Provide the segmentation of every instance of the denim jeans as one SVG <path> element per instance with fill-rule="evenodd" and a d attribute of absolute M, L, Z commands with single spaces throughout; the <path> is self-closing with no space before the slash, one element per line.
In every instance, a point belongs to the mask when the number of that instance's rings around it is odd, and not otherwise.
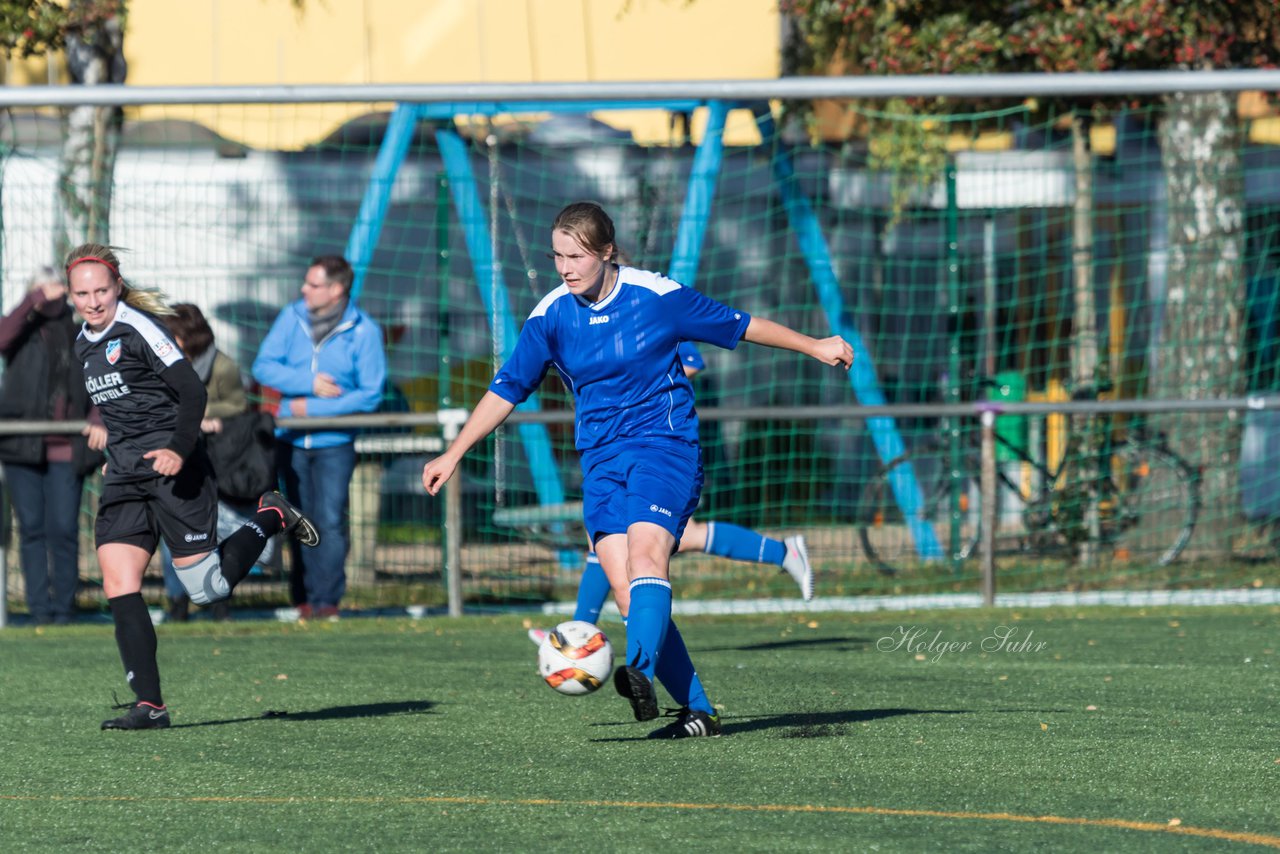
<path fill-rule="evenodd" d="M 66 622 L 73 618 L 79 575 L 79 537 L 78 528 L 83 478 L 77 475 L 71 462 L 34 465 L 8 463 L 4 465 L 4 476 L 19 527 L 21 565 L 25 581 L 27 603 L 31 616 L 38 622 Z"/>
<path fill-rule="evenodd" d="M 345 562 L 349 549 L 349 490 L 356 463 L 356 452 L 353 442 L 331 447 L 306 449 L 287 444 L 278 445 L 278 469 L 283 479 L 286 497 L 309 517 L 320 533 L 321 541 L 317 547 L 302 547 L 293 541 L 291 595 L 295 604 L 307 603 L 314 608 L 338 605 L 346 589 Z"/>

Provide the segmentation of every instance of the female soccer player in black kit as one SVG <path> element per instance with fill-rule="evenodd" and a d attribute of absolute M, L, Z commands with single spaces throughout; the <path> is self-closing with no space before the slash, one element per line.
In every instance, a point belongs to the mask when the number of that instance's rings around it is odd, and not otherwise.
<path fill-rule="evenodd" d="M 200 438 L 206 388 L 156 315 L 172 313 L 156 292 L 131 288 L 120 275 L 118 258 L 110 247 L 88 243 L 75 249 L 65 258 L 71 301 L 85 322 L 76 341 L 76 355 L 83 363 L 86 387 L 107 428 L 108 461 L 95 527 L 95 541 L 122 662 L 136 701 L 123 716 L 102 722 L 102 729 L 144 729 L 169 727 L 170 717 L 161 695 L 154 628 L 140 591 L 143 574 L 162 536 L 172 553 L 177 574 L 194 602 L 205 605 L 226 598 L 251 568 L 271 536 L 283 530 L 312 547 L 320 540 L 312 523 L 276 492 L 265 493 L 253 518 L 219 546 L 216 541 L 217 488 Z"/>

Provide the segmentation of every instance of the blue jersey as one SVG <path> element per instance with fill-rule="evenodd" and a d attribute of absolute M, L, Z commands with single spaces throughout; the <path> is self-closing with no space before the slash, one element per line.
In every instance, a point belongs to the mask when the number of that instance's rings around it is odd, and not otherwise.
<path fill-rule="evenodd" d="M 692 386 L 683 371 L 679 347 L 682 341 L 701 341 L 733 350 L 750 323 L 750 316 L 658 274 L 620 266 L 616 286 L 605 299 L 593 304 L 573 295 L 565 284 L 545 296 L 527 319 L 511 356 L 488 388 L 514 405 L 524 402 L 554 365 L 575 397 L 575 445 L 581 452 L 624 438 L 673 438 L 695 445 L 699 438 Z"/>

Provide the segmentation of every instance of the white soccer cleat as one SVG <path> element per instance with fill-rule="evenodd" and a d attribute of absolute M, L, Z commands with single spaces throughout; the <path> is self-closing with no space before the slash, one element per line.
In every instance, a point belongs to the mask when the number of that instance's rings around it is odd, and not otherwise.
<path fill-rule="evenodd" d="M 540 646 L 548 634 L 548 630 L 537 628 L 530 628 L 527 632 L 529 640 L 536 645 Z"/>
<path fill-rule="evenodd" d="M 801 534 L 784 538 L 783 542 L 786 547 L 786 554 L 782 565 L 784 570 L 793 578 L 798 585 L 803 599 L 809 602 L 813 597 L 813 571 L 810 563 L 804 538 Z"/>

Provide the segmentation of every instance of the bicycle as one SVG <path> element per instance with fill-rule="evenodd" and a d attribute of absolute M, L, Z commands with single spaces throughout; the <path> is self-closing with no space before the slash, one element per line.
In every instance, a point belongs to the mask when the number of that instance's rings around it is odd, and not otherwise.
<path fill-rule="evenodd" d="M 1116 560 L 1151 561 L 1163 566 L 1177 558 L 1192 536 L 1200 505 L 1198 472 L 1169 448 L 1161 436 L 1127 435 L 1116 438 L 1110 414 L 1092 413 L 1084 417 L 1085 429 L 1068 429 L 1065 452 L 1056 464 L 1040 459 L 996 431 L 995 441 L 1016 464 L 997 464 L 995 555 L 1079 557 L 1083 546 Z M 921 537 L 935 537 L 942 556 L 959 562 L 976 556 L 981 536 L 980 429 L 970 421 L 954 439 L 932 440 L 897 457 L 882 468 L 866 488 L 858 510 L 859 537 L 865 554 L 885 576 L 926 561 L 917 555 Z M 918 485 L 919 509 L 908 517 L 900 510 L 899 500 L 909 506 L 914 499 L 913 484 Z M 1074 400 L 1097 400 L 1097 389 L 1085 388 L 1073 395 Z M 909 529 L 918 536 L 914 548 L 907 534 Z M 951 431 L 944 419 L 944 437 Z"/>

